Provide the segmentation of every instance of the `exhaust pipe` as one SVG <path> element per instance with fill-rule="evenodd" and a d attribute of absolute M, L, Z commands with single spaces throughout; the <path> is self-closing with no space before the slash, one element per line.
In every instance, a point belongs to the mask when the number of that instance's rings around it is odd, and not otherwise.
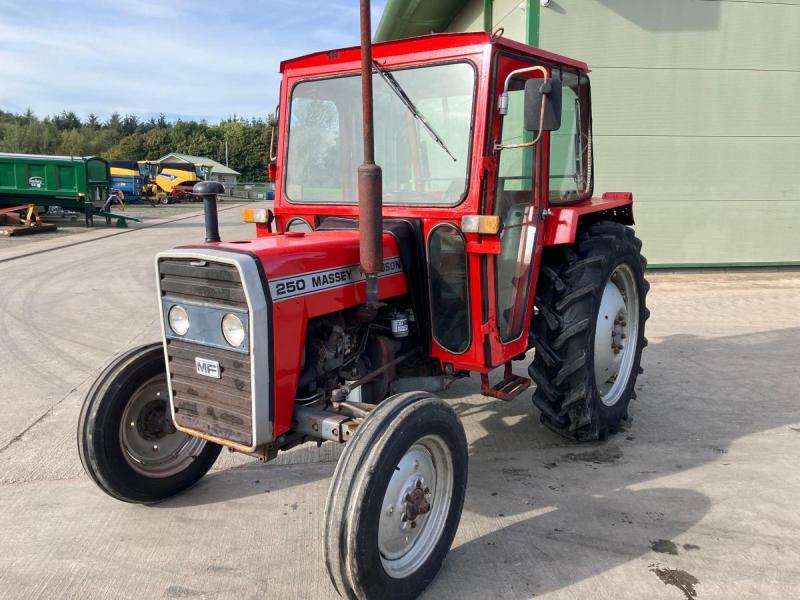
<path fill-rule="evenodd" d="M 220 242 L 218 223 L 217 204 L 217 195 L 224 193 L 225 189 L 221 183 L 216 181 L 202 181 L 195 184 L 192 189 L 192 194 L 202 198 L 204 206 L 205 234 L 205 243 Z"/>
<path fill-rule="evenodd" d="M 361 268 L 366 277 L 367 305 L 371 307 L 378 307 L 378 274 L 383 271 L 382 216 L 382 170 L 374 161 L 373 95 L 372 80 L 371 19 L 369 0 L 360 0 L 362 106 L 363 124 L 363 145 L 364 153 L 363 162 L 358 168 L 358 194 L 359 216 L 360 256 Z"/>

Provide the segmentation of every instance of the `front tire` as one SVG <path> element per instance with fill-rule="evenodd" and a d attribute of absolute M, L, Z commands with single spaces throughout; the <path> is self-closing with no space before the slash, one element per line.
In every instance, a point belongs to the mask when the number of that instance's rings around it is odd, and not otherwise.
<path fill-rule="evenodd" d="M 537 386 L 532 400 L 540 411 L 542 423 L 559 434 L 581 441 L 603 439 L 619 430 L 622 420 L 627 419 L 629 403 L 635 396 L 634 386 L 639 373 L 642 349 L 646 346 L 645 321 L 650 316 L 645 304 L 649 285 L 644 277 L 646 261 L 641 254 L 641 243 L 630 228 L 616 222 L 597 222 L 580 231 L 576 244 L 563 248 L 555 247 L 547 250 L 543 257 L 536 299 L 539 314 L 532 323 L 531 340 L 536 352 L 528 372 Z"/>
<path fill-rule="evenodd" d="M 416 598 L 435 577 L 452 543 L 460 520 L 467 480 L 467 446 L 463 428 L 455 412 L 443 401 L 426 392 L 411 392 L 392 396 L 377 406 L 363 422 L 348 444 L 337 465 L 329 492 L 324 521 L 326 566 L 333 585 L 341 596 L 352 599 L 395 599 Z"/>
<path fill-rule="evenodd" d="M 119 500 L 135 503 L 150 503 L 165 499 L 191 486 L 204 476 L 213 464 L 221 450 L 220 446 L 175 430 L 170 414 L 163 347 L 159 342 L 137 347 L 118 357 L 102 371 L 85 398 L 78 425 L 78 444 L 81 461 L 87 474 L 106 493 Z"/>

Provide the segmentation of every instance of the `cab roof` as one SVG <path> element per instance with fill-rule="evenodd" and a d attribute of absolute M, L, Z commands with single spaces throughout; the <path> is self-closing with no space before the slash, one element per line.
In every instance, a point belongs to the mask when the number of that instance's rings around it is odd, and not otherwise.
<path fill-rule="evenodd" d="M 484 32 L 471 32 L 467 33 L 442 33 L 376 43 L 373 46 L 373 54 L 376 59 L 399 55 L 416 54 L 420 60 L 426 60 L 426 55 L 431 59 L 439 58 L 439 54 L 447 54 L 460 53 L 465 54 L 479 52 L 482 46 L 490 46 L 509 50 L 535 58 L 547 63 L 556 63 L 572 67 L 585 72 L 589 71 L 586 63 L 524 44 L 504 37 L 494 37 Z M 343 65 L 360 61 L 360 46 L 321 51 L 282 61 L 280 65 L 280 71 L 312 69 L 317 66 L 329 70 L 336 65 Z"/>

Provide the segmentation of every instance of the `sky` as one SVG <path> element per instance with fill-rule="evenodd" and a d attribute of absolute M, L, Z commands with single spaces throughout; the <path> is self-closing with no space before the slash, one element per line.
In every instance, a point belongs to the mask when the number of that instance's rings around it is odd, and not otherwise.
<path fill-rule="evenodd" d="M 358 0 L 81 0 L 0 0 L 0 110 L 22 113 L 30 107 L 39 117 L 70 110 L 85 118 L 91 112 L 104 119 L 114 112 L 147 118 L 163 113 L 170 119 L 204 119 L 213 123 L 234 115 L 242 117 L 265 117 L 277 104 L 280 60 L 313 52 L 359 44 Z M 372 0 L 372 27 L 376 28 L 386 0 Z"/>

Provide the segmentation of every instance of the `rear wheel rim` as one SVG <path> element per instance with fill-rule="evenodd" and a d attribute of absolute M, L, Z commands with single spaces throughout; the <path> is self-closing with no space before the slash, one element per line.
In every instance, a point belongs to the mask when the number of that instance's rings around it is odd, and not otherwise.
<path fill-rule="evenodd" d="M 620 264 L 613 271 L 604 288 L 596 323 L 594 349 L 594 366 L 595 382 L 601 402 L 610 408 L 618 403 L 628 385 L 633 371 L 638 342 L 639 316 L 639 299 L 636 281 L 632 269 L 626 264 Z"/>
<path fill-rule="evenodd" d="M 123 456 L 130 467 L 136 472 L 149 478 L 166 478 L 182 472 L 192 464 L 205 447 L 206 441 L 176 430 L 173 425 L 168 402 L 169 397 L 166 376 L 162 374 L 154 377 L 142 384 L 131 396 L 123 412 L 123 417 L 120 424 L 119 439 Z"/>
<path fill-rule="evenodd" d="M 387 574 L 396 579 L 406 578 L 421 568 L 429 558 L 443 534 L 452 502 L 454 483 L 454 471 L 452 454 L 446 442 L 438 435 L 429 435 L 420 439 L 410 447 L 395 467 L 383 499 L 379 521 L 378 542 L 382 565 Z"/>

